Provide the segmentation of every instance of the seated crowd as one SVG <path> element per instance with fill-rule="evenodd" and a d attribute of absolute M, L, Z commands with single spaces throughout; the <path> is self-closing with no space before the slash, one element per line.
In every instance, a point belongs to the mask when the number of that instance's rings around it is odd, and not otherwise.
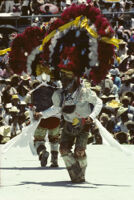
<path fill-rule="evenodd" d="M 104 80 L 103 79 L 99 85 L 95 85 L 91 81 L 90 85 L 91 89 L 95 91 L 98 96 L 102 99 L 103 103 L 103 107 L 101 112 L 98 118 L 102 124 L 112 135 L 119 143 L 124 144 L 134 144 L 134 68 L 132 67 L 134 62 L 134 58 L 132 55 L 127 57 L 129 61 L 129 66 L 128 64 L 127 69 L 122 71 L 120 68 L 120 66 L 114 65 Z M 18 74 L 8 75 L 11 73 L 8 72 L 5 77 L 3 75 L 0 80 L 0 143 L 5 143 L 13 137 L 21 133 L 23 128 L 30 124 L 31 120 L 30 113 L 34 111 L 33 106 L 28 99 L 31 90 L 37 87 L 41 82 L 38 80 L 26 74 L 22 76 L 16 75 Z M 88 144 L 102 144 L 103 140 L 100 135 L 97 126 L 93 125 L 90 130 Z"/>
<path fill-rule="evenodd" d="M 106 77 L 100 84 L 96 85 L 92 82 L 90 84 L 91 89 L 95 91 L 98 96 L 102 99 L 103 103 L 103 107 L 101 112 L 98 118 L 102 124 L 119 143 L 124 144 L 134 144 L 134 28 L 133 24 L 128 23 L 128 21 L 122 13 L 127 9 L 133 12 L 133 3 L 129 1 L 123 0 L 118 4 L 107 4 L 100 0 L 94 1 L 95 6 L 99 7 L 105 12 L 117 11 L 120 12 L 120 15 L 112 15 L 111 22 L 115 31 L 115 36 L 123 41 L 119 43 L 119 49 L 116 48 L 116 54 L 114 59 L 114 63 L 112 68 L 109 72 Z M 8 53 L 0 56 L 0 143 L 5 143 L 12 138 L 21 133 L 22 129 L 27 126 L 31 123 L 31 118 L 30 113 L 34 111 L 32 104 L 29 102 L 27 97 L 31 90 L 41 83 L 38 80 L 33 78 L 26 74 L 21 76 L 12 73 L 8 61 Z M 93 125 L 90 130 L 88 142 L 90 144 L 103 144 L 103 139 L 100 135 L 97 127 Z M 65 9 L 65 7 L 73 3 L 78 1 L 66 1 L 62 0 L 59 5 L 61 11 Z M 13 36 L 9 42 L 9 47 L 13 38 Z M 55 1 L 56 6 L 58 1 Z M 39 23 L 35 23 L 36 26 Z M 1 49 L 5 46 L 0 47 Z M 22 2 L 18 0 L 17 2 Z M 30 2 L 35 2 L 31 0 Z M 23 0 L 23 4 L 25 1 Z"/>

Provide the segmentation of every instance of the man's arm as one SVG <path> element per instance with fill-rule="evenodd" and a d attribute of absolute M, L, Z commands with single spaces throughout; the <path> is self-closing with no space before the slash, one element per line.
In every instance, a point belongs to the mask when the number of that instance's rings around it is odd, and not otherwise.
<path fill-rule="evenodd" d="M 90 116 L 90 119 L 91 117 L 93 121 L 99 114 L 101 110 L 103 105 L 102 101 L 99 97 L 98 98 L 96 94 L 92 99 L 93 100 L 92 103 L 94 106 L 92 113 L 88 116 Z"/>
<path fill-rule="evenodd" d="M 61 94 L 58 90 L 54 92 L 52 96 L 52 99 L 53 105 L 46 110 L 44 110 L 44 111 L 40 113 L 40 117 L 42 117 L 46 119 L 47 118 L 61 113 L 62 109 L 60 106 L 61 96 Z"/>
<path fill-rule="evenodd" d="M 42 117 L 45 118 L 45 119 L 58 114 L 61 112 L 61 107 L 58 107 L 54 105 L 52 106 L 46 110 L 42 112 Z"/>

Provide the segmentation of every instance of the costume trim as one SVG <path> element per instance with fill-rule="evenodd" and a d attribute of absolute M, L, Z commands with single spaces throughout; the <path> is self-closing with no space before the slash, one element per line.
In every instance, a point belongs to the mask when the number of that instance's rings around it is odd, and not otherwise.
<path fill-rule="evenodd" d="M 8 48 L 6 49 L 0 50 L 0 55 L 3 55 L 12 50 L 10 49 L 12 48 Z"/>
<path fill-rule="evenodd" d="M 23 33 L 17 35 L 17 36 L 13 41 L 11 46 L 11 50 L 9 53 L 9 62 L 10 66 L 14 73 L 21 74 L 22 74 L 22 72 L 30 73 L 34 73 L 35 71 L 35 69 L 34 69 L 36 65 L 34 66 L 32 66 L 33 61 L 35 61 L 36 57 L 37 54 L 41 53 L 39 49 L 39 45 L 41 45 L 41 42 L 43 38 L 44 34 L 43 30 L 38 27 L 27 27 Z"/>
<path fill-rule="evenodd" d="M 85 18 L 81 21 L 81 17 L 82 19 L 83 17 L 84 16 L 78 16 L 80 17 L 76 17 L 75 20 L 72 21 L 63 25 L 64 26 L 61 26 L 57 29 L 48 34 L 43 40 L 42 44 L 40 48 L 40 50 L 43 50 L 43 46 L 50 40 L 52 39 L 57 32 L 57 31 L 61 32 L 65 30 L 71 28 L 69 27 L 75 26 L 77 27 L 86 29 L 89 34 L 93 37 L 97 39 L 98 38 L 103 41 L 107 43 L 112 44 L 117 47 L 119 47 L 119 44 L 120 40 L 116 38 L 111 38 L 105 37 L 99 38 L 99 36 L 96 31 L 93 30 L 92 27 L 91 28 L 88 24 L 88 20 L 87 17 L 84 17 Z"/>
<path fill-rule="evenodd" d="M 74 4 L 68 8 L 62 13 L 61 18 L 54 21 L 50 26 L 42 43 L 41 50 L 43 50 L 44 57 L 46 61 L 50 63 L 50 65 L 54 67 L 56 71 L 63 69 L 61 68 L 67 69 L 74 72 L 75 76 L 81 77 L 83 76 L 90 80 L 92 79 L 95 83 L 99 83 L 103 79 L 104 79 L 109 70 L 112 66 L 114 59 L 114 44 L 117 48 L 120 40 L 113 38 L 114 31 L 112 29 L 109 23 L 105 17 L 101 13 L 99 9 L 90 5 L 82 4 L 78 5 Z"/>
<path fill-rule="evenodd" d="M 18 135 L 2 146 L 1 151 L 1 153 L 5 153 L 10 149 L 13 147 L 17 147 L 17 146 L 21 147 L 25 147 L 29 145 L 31 151 L 33 155 L 37 155 L 36 151 L 35 150 L 33 142 L 33 138 L 34 132 L 38 124 L 38 120 L 37 122 L 33 121 L 35 122 L 33 123 L 27 127 L 23 128 L 22 132 Z M 96 118 L 95 121 L 95 122 L 97 126 L 99 129 L 101 135 L 103 139 L 103 144 L 111 145 L 111 146 L 116 148 L 121 151 L 127 155 L 134 157 L 134 152 L 125 148 L 120 144 L 112 137 L 111 132 L 110 134 Z"/>

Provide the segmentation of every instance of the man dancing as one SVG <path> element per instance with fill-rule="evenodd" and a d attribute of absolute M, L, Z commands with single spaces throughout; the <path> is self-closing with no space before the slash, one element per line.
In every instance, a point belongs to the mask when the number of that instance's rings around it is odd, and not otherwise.
<path fill-rule="evenodd" d="M 80 80 L 73 71 L 66 69 L 61 69 L 60 73 L 61 77 L 61 80 L 63 88 L 59 90 L 55 91 L 52 97 L 53 105 L 51 108 L 43 112 L 43 116 L 46 118 L 51 115 L 55 113 L 61 112 L 64 120 L 60 143 L 60 152 L 71 179 L 72 182 L 77 183 L 85 182 L 85 172 L 87 165 L 86 149 L 89 131 L 90 127 L 91 127 L 94 120 L 99 114 L 101 110 L 102 106 L 102 102 L 93 91 L 91 91 L 89 83 L 83 79 L 84 80 Z M 74 146 L 74 152 L 70 151 Z"/>

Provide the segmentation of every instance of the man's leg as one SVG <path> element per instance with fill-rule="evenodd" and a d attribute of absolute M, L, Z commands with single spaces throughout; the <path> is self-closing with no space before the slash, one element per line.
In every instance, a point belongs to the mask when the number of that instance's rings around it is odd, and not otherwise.
<path fill-rule="evenodd" d="M 68 127 L 67 129 L 68 123 L 66 123 L 63 129 L 62 136 L 61 134 L 60 148 L 60 152 L 63 159 L 66 167 L 67 169 L 72 182 L 77 183 L 83 182 L 86 180 L 83 180 L 83 169 L 81 168 L 81 164 L 78 160 L 78 159 L 71 151 L 73 144 L 74 146 L 74 141 L 76 137 L 71 135 L 68 131 Z"/>
<path fill-rule="evenodd" d="M 49 141 L 50 143 L 51 157 L 51 167 L 58 167 L 58 154 L 59 148 L 58 150 L 59 144 L 59 138 L 60 132 L 59 134 L 60 130 L 60 126 L 57 127 L 53 129 L 49 129 L 48 134 Z"/>
<path fill-rule="evenodd" d="M 11 0 L 10 3 L 9 8 L 10 12 L 13 12 L 14 1 Z"/>
<path fill-rule="evenodd" d="M 42 119 L 35 131 L 34 136 L 34 145 L 36 149 L 37 153 L 39 157 L 40 163 L 41 161 L 41 166 L 44 167 L 46 166 L 47 162 L 47 161 L 49 154 L 46 150 L 45 143 L 45 138 L 47 131 L 47 129 L 43 128 L 41 125 L 41 124 L 43 120 L 44 119 Z"/>
<path fill-rule="evenodd" d="M 5 2 L 5 12 L 8 13 L 9 11 L 10 5 L 10 1 L 8 0 Z"/>
<path fill-rule="evenodd" d="M 76 180 L 77 183 L 77 181 L 84 182 L 85 180 L 85 173 L 87 165 L 87 159 L 86 152 L 85 152 L 87 144 L 88 138 L 88 133 L 85 132 L 84 134 L 83 132 L 79 134 L 76 139 L 75 149 L 74 156 L 78 162 L 80 166 L 81 170 L 81 175 L 80 179 Z"/>

